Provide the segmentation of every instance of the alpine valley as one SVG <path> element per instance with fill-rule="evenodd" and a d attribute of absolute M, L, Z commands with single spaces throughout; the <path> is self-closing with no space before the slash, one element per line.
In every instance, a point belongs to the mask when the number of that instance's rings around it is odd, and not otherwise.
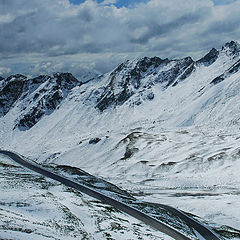
<path fill-rule="evenodd" d="M 144 58 L 123 62 L 112 71 L 101 76 L 77 79 L 70 73 L 56 73 L 51 76 L 43 75 L 33 78 L 17 74 L 4 78 L 0 76 L 0 149 L 15 151 L 47 167 L 73 178 L 80 172 L 86 178 L 90 174 L 101 179 L 95 186 L 110 195 L 121 191 L 143 201 L 165 204 L 180 209 L 213 229 L 224 239 L 240 239 L 240 67 L 240 42 L 232 40 L 219 49 L 214 48 L 197 62 L 190 57 L 179 59 L 162 59 L 158 57 Z M 173 239 L 137 220 L 87 196 L 23 168 L 16 164 L 6 157 L 0 156 L 0 239 L 146 239 Z M 112 194 L 107 181 L 111 183 Z"/>

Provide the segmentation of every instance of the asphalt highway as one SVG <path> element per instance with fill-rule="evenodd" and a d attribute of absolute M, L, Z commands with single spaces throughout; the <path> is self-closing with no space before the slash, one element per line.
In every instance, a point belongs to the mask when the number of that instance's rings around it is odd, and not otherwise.
<path fill-rule="evenodd" d="M 191 240 L 191 238 L 174 229 L 166 224 L 161 222 L 158 220 L 124 203 L 120 202 L 101 193 L 92 189 L 77 183 L 67 178 L 54 173 L 34 163 L 27 160 L 19 154 L 9 151 L 4 150 L 0 150 L 0 154 L 6 155 L 7 156 L 19 164 L 40 174 L 60 182 L 65 185 L 76 189 L 92 197 L 97 199 L 118 209 L 128 214 L 150 226 L 170 236 L 175 239 L 180 240 Z M 189 217 L 182 212 L 172 207 L 162 204 L 148 203 L 163 208 L 177 216 L 183 220 L 196 234 L 200 240 L 220 240 L 221 238 L 209 228 L 205 226 L 197 221 Z"/>

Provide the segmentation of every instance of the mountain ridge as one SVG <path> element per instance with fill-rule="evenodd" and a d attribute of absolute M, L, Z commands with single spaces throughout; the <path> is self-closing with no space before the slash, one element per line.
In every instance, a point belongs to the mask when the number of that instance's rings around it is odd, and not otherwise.
<path fill-rule="evenodd" d="M 20 108 L 21 115 L 16 120 L 15 128 L 17 127 L 21 130 L 26 130 L 32 127 L 45 115 L 51 114 L 69 94 L 73 88 L 83 85 L 89 85 L 92 90 L 83 101 L 89 103 L 89 99 L 93 99 L 93 104 L 95 108 L 102 112 L 110 108 L 114 108 L 122 105 L 137 106 L 147 101 L 152 101 L 156 95 L 162 92 L 155 93 L 156 86 L 160 87 L 162 91 L 166 91 L 170 87 L 174 87 L 183 82 L 201 68 L 209 69 L 220 58 L 226 58 L 230 65 L 223 73 L 220 72 L 209 81 L 210 85 L 219 83 L 229 76 L 238 72 L 240 66 L 238 58 L 240 50 L 240 43 L 232 41 L 227 43 L 219 50 L 214 48 L 202 58 L 196 61 L 190 57 L 186 57 L 182 59 L 174 59 L 172 60 L 155 57 L 150 58 L 146 57 L 130 61 L 126 61 L 118 66 L 112 71 L 102 76 L 83 81 L 76 79 L 71 73 L 57 73 L 52 76 L 43 75 L 33 78 L 29 78 L 20 74 L 13 75 L 1 80 L 0 89 L 0 117 L 5 116 L 15 106 L 23 105 Z M 94 90 L 90 82 L 99 82 Z M 28 112 L 26 112 L 26 106 L 28 106 Z M 208 86 L 204 86 L 200 88 L 205 88 Z M 29 110 L 30 104 L 32 106 Z"/>

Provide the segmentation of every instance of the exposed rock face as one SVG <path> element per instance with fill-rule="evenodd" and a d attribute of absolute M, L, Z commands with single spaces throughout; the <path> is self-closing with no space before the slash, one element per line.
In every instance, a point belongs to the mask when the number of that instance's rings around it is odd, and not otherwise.
<path fill-rule="evenodd" d="M 76 86 L 79 85 L 83 84 L 70 73 L 57 73 L 55 74 L 54 75 L 55 80 L 56 78 L 56 83 L 58 87 L 62 90 L 70 90 Z"/>
<path fill-rule="evenodd" d="M 52 113 L 57 107 L 61 102 L 63 98 L 62 91 L 57 90 L 49 91 L 48 94 L 44 95 L 38 99 L 34 105 L 30 108 L 29 108 L 27 112 L 21 115 L 21 116 L 18 120 L 16 126 L 21 130 L 25 130 L 30 128 L 36 124 L 41 118 L 43 115 L 47 115 Z M 37 95 L 38 94 L 34 95 L 37 96 Z"/>
<path fill-rule="evenodd" d="M 59 105 L 63 99 L 67 96 L 71 89 L 82 84 L 80 81 L 75 78 L 72 74 L 68 73 L 56 73 L 53 77 L 49 76 L 40 76 L 29 81 L 30 83 L 24 97 L 26 97 L 26 101 L 30 107 L 26 108 L 26 104 L 23 108 L 24 112 L 17 121 L 16 125 L 19 129 L 24 130 L 28 129 L 35 125 L 41 118 L 42 116 L 51 114 Z M 33 100 L 35 104 L 31 104 Z"/>
<path fill-rule="evenodd" d="M 222 51 L 224 51 L 230 56 L 234 57 L 238 57 L 240 52 L 240 43 L 237 41 L 232 41 L 227 43 L 222 47 Z"/>
<path fill-rule="evenodd" d="M 137 61 L 128 61 L 118 66 L 109 76 L 109 83 L 99 97 L 96 106 L 100 111 L 104 111 L 107 107 L 121 105 L 130 99 L 134 94 L 134 99 L 132 99 L 132 104 L 138 105 L 145 100 L 151 100 L 154 98 L 154 94 L 152 90 L 152 86 L 156 84 L 160 84 L 164 90 L 170 86 L 175 86 L 181 81 L 191 74 L 194 69 L 194 61 L 189 57 L 179 60 L 174 60 L 162 59 L 157 57 L 149 58 L 146 57 Z"/>
<path fill-rule="evenodd" d="M 26 79 L 28 79 L 24 76 L 19 74 L 18 74 L 8 77 L 2 85 L 0 89 L 0 117 L 3 116 L 9 112 L 13 105 L 19 98 L 22 95 L 24 87 L 26 83 Z"/>
<path fill-rule="evenodd" d="M 150 58 L 146 57 L 131 61 L 127 61 L 121 64 L 111 72 L 87 81 L 82 82 L 77 79 L 70 73 L 57 73 L 52 76 L 43 75 L 33 78 L 28 78 L 19 74 L 13 75 L 5 79 L 0 78 L 0 118 L 12 111 L 16 115 L 15 126 L 21 130 L 26 130 L 32 127 L 44 116 L 50 114 L 58 108 L 63 100 L 67 97 L 74 87 L 84 85 L 80 90 L 78 100 L 82 102 L 85 106 L 94 107 L 101 112 L 110 109 L 122 106 L 128 106 L 135 107 L 145 102 L 149 102 L 171 88 L 176 86 L 186 79 L 194 79 L 188 77 L 194 73 L 198 74 L 198 70 L 203 71 L 206 76 L 208 70 L 203 70 L 209 66 L 218 67 L 222 64 L 226 67 L 218 73 L 209 74 L 210 78 L 207 84 L 210 84 L 210 87 L 223 81 L 233 74 L 239 72 L 240 66 L 239 54 L 240 50 L 240 43 L 232 41 L 224 45 L 221 50 L 213 49 L 201 59 L 195 62 L 190 56 L 182 59 L 176 59 L 172 60 L 155 57 Z M 202 85 L 200 91 L 206 87 Z"/>
<path fill-rule="evenodd" d="M 226 78 L 239 71 L 240 69 L 240 60 L 238 60 L 235 64 L 231 66 L 228 70 L 219 76 L 212 80 L 210 84 L 214 84 L 214 85 L 221 82 L 226 79 Z"/>
<path fill-rule="evenodd" d="M 101 142 L 101 139 L 97 137 L 95 138 L 93 138 L 89 140 L 89 144 L 97 144 L 100 140 Z"/>
<path fill-rule="evenodd" d="M 219 55 L 219 51 L 214 48 L 212 49 L 211 50 L 211 51 L 204 56 L 204 57 L 197 61 L 198 64 L 203 64 L 205 66 L 209 66 L 213 64 L 217 59 Z"/>
<path fill-rule="evenodd" d="M 82 83 L 78 80 L 70 73 L 57 73 L 53 76 L 41 75 L 35 78 L 29 79 L 25 76 L 19 74 L 13 75 L 9 77 L 1 84 L 0 89 L 0 117 L 5 115 L 17 104 L 20 108 L 21 114 L 17 120 L 15 127 L 19 127 L 19 129 L 24 130 L 28 129 L 35 125 L 41 118 L 41 117 L 54 111 L 65 97 L 67 96 L 70 90 L 76 86 L 80 86 Z"/>

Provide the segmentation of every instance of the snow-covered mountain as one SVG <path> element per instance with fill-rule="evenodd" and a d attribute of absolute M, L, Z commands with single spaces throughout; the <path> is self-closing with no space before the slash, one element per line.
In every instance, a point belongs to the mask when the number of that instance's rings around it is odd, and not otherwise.
<path fill-rule="evenodd" d="M 162 112 L 175 113 L 182 111 L 186 108 L 186 104 L 178 104 L 186 99 L 188 107 L 198 102 L 201 106 L 195 109 L 196 113 L 191 114 L 190 109 L 188 114 L 191 119 L 196 119 L 206 108 L 213 106 L 208 102 L 214 97 L 210 94 L 215 91 L 215 97 L 220 94 L 229 79 L 235 79 L 238 75 L 240 65 L 240 61 L 239 57 L 240 47 L 239 43 L 233 41 L 224 45 L 221 50 L 212 49 L 211 51 L 198 61 L 193 61 L 191 57 L 172 60 L 155 57 L 138 59 L 124 62 L 111 72 L 97 78 L 82 81 L 75 78 L 69 73 L 58 73 L 51 76 L 41 76 L 30 79 L 20 74 L 13 75 L 1 80 L 0 91 L 0 111 L 1 117 L 9 115 L 15 115 L 15 126 L 22 130 L 28 129 L 32 127 L 45 115 L 51 114 L 56 108 L 64 106 L 73 98 L 78 99 L 78 103 L 83 105 L 84 109 L 91 107 L 96 110 L 95 115 L 99 115 L 106 110 L 113 115 L 117 114 L 123 110 L 134 109 L 137 111 L 142 111 L 142 107 L 138 109 L 137 105 L 144 105 L 143 108 L 155 107 L 156 103 L 163 103 L 165 99 L 170 101 L 156 108 L 152 115 L 154 115 L 156 119 L 161 118 Z M 175 125 L 180 126 L 186 123 L 190 119 L 183 119 L 184 120 Z M 225 84 L 216 85 L 226 79 Z M 170 111 L 174 105 L 177 108 L 173 111 Z M 228 89 L 228 94 L 230 94 L 231 89 Z M 142 118 L 148 119 L 148 115 Z M 67 116 L 71 119 L 71 114 Z M 229 103 L 226 100 L 224 104 Z M 175 117 L 171 118 L 176 121 Z"/>
<path fill-rule="evenodd" d="M 239 154 L 240 140 L 240 42 L 233 41 L 225 44 L 221 49 L 213 49 L 198 61 L 194 61 L 191 57 L 180 59 L 143 58 L 124 62 L 111 72 L 88 80 L 76 79 L 71 73 L 59 73 L 52 76 L 41 76 L 34 78 L 28 78 L 19 74 L 0 80 L 0 148 L 14 150 L 41 163 L 50 164 L 63 164 L 81 168 L 95 175 L 100 176 L 140 197 L 145 200 L 169 204 L 199 216 L 221 232 L 225 232 L 225 237 L 238 239 L 240 235 L 239 206 L 239 188 L 240 178 L 238 173 L 240 168 Z"/>
<path fill-rule="evenodd" d="M 82 82 L 78 80 L 69 73 L 56 73 L 53 77 L 49 76 L 40 76 L 32 79 L 28 79 L 24 76 L 19 74 L 8 77 L 2 84 L 1 89 L 0 99 L 1 103 L 1 116 L 5 115 L 16 105 L 18 105 L 20 115 L 17 120 L 15 126 L 22 130 L 26 130 L 30 128 L 36 124 L 40 120 L 43 115 L 47 115 L 52 113 L 56 109 L 63 99 L 67 96 L 71 89 L 82 84 Z"/>

